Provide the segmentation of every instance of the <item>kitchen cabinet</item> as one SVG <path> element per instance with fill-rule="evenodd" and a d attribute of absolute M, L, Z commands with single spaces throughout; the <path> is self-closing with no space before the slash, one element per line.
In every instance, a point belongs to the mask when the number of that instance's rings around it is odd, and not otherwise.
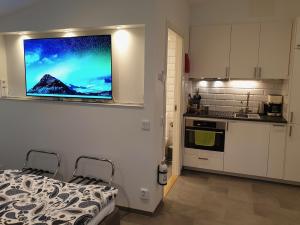
<path fill-rule="evenodd" d="M 270 125 L 270 136 L 269 149 L 268 164 L 267 177 L 277 179 L 283 179 L 284 171 L 284 163 L 286 138 L 286 134 L 287 126 L 284 124 L 272 124 L 274 125 Z"/>
<path fill-rule="evenodd" d="M 269 22 L 267 23 L 262 23 L 261 26 L 260 38 L 259 57 L 259 69 L 260 71 L 259 78 L 264 79 L 287 79 L 289 72 L 289 64 L 291 44 L 292 26 L 292 22 Z"/>
<path fill-rule="evenodd" d="M 252 122 L 233 122 L 228 122 L 228 130 L 226 133 L 225 145 L 224 162 L 224 171 L 234 173 L 249 175 L 260 176 L 264 177 L 267 176 L 268 158 L 269 137 L 270 133 L 270 128 L 269 124 L 258 123 Z"/>
<path fill-rule="evenodd" d="M 190 40 L 191 69 L 190 78 L 221 78 L 244 79 L 287 79 L 289 74 L 289 65 L 291 45 L 292 26 L 292 22 L 268 22 L 264 23 L 241 24 L 227 25 L 210 25 L 195 27 L 191 27 Z M 300 49 L 300 33 L 297 41 Z M 297 29 L 300 30 L 300 22 Z"/>
<path fill-rule="evenodd" d="M 190 76 L 193 78 L 225 78 L 228 74 L 229 61 L 230 47 L 230 41 L 231 25 L 206 25 L 208 26 L 193 27 L 191 28 L 190 45 L 191 65 L 191 69 Z"/>
<path fill-rule="evenodd" d="M 223 171 L 224 162 L 223 157 L 223 153 L 222 153 L 211 151 L 191 149 L 186 148 L 185 151 L 184 156 L 183 165 L 187 167 L 197 168 L 213 170 L 219 171 Z"/>
<path fill-rule="evenodd" d="M 247 79 L 256 79 L 256 74 L 258 64 L 259 48 L 260 24 L 239 24 L 237 25 L 232 25 L 231 42 L 230 65 L 230 78 Z"/>
<path fill-rule="evenodd" d="M 292 76 L 290 84 L 290 98 L 289 102 L 290 106 L 290 118 L 289 118 L 291 123 L 300 124 L 300 100 L 299 102 L 300 96 L 300 90 L 299 86 L 300 82 L 300 49 L 296 49 L 298 50 L 294 50 L 294 62 L 292 72 Z"/>
<path fill-rule="evenodd" d="M 298 47 L 300 50 L 300 18 L 297 18 L 295 25 L 295 31 L 294 29 L 295 35 L 294 41 L 293 45 L 294 43 L 293 49 L 297 49 Z"/>
<path fill-rule="evenodd" d="M 287 140 L 286 158 L 285 163 L 285 175 L 284 177 L 286 180 L 300 182 L 300 131 L 300 125 L 291 124 L 288 129 L 289 129 Z"/>

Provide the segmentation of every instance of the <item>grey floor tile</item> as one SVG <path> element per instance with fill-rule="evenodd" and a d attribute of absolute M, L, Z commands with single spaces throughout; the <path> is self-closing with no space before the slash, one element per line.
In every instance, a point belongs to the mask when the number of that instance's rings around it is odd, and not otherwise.
<path fill-rule="evenodd" d="M 151 217 L 132 213 L 125 215 L 122 219 L 121 225 L 220 225 L 300 225 L 300 187 L 279 184 L 235 177 L 194 172 L 185 171 L 178 179 L 172 190 L 164 201 L 164 205 L 157 215 Z"/>

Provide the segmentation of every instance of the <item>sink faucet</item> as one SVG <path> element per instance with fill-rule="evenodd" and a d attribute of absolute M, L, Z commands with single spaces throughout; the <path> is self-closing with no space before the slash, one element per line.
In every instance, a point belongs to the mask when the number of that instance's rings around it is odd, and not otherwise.
<path fill-rule="evenodd" d="M 251 112 L 251 110 L 249 110 L 249 104 L 250 96 L 250 92 L 248 92 L 247 95 L 247 103 L 245 111 L 245 114 L 247 114 Z"/>

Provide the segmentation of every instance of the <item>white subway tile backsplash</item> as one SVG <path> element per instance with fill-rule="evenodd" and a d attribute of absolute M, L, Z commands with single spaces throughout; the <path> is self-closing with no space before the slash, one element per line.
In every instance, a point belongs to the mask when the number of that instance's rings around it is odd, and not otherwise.
<path fill-rule="evenodd" d="M 220 94 L 224 94 L 224 89 L 222 88 L 212 88 L 208 91 L 211 93 Z"/>
<path fill-rule="evenodd" d="M 234 107 L 230 106 L 217 106 L 216 105 L 215 110 L 218 111 L 233 112 L 234 111 Z"/>
<path fill-rule="evenodd" d="M 204 99 L 214 99 L 217 97 L 215 96 L 217 95 L 208 93 L 202 94 L 204 93 L 200 93 L 200 94 L 203 100 Z"/>
<path fill-rule="evenodd" d="M 254 95 L 264 95 L 264 90 L 262 89 L 253 89 L 248 91 L 251 93 L 249 94 Z"/>
<path fill-rule="evenodd" d="M 216 100 L 213 100 L 207 99 L 206 102 L 207 105 L 217 105 L 216 102 L 217 104 Z"/>
<path fill-rule="evenodd" d="M 250 92 L 250 100 L 249 104 L 250 108 L 253 112 L 257 112 L 258 108 L 262 109 L 262 102 L 267 101 L 267 95 L 270 94 L 283 95 L 285 100 L 288 93 L 288 82 L 280 80 L 246 81 L 240 81 L 236 80 L 230 81 L 200 81 L 190 80 L 188 85 L 189 93 L 195 94 L 198 89 L 202 99 L 201 104 L 210 106 L 210 110 L 231 111 L 239 111 L 242 107 L 246 108 L 247 93 Z"/>
<path fill-rule="evenodd" d="M 233 99 L 233 95 L 227 94 L 218 94 L 217 96 L 216 94 L 216 99 L 219 100 L 232 100 Z"/>

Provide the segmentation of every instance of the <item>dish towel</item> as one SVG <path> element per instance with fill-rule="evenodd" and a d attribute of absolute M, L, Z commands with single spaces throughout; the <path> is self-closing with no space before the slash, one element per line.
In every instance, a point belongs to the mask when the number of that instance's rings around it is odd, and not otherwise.
<path fill-rule="evenodd" d="M 216 133 L 211 131 L 207 131 L 197 130 L 195 132 L 195 144 L 199 146 L 202 146 L 211 147 L 215 145 L 215 137 Z"/>

